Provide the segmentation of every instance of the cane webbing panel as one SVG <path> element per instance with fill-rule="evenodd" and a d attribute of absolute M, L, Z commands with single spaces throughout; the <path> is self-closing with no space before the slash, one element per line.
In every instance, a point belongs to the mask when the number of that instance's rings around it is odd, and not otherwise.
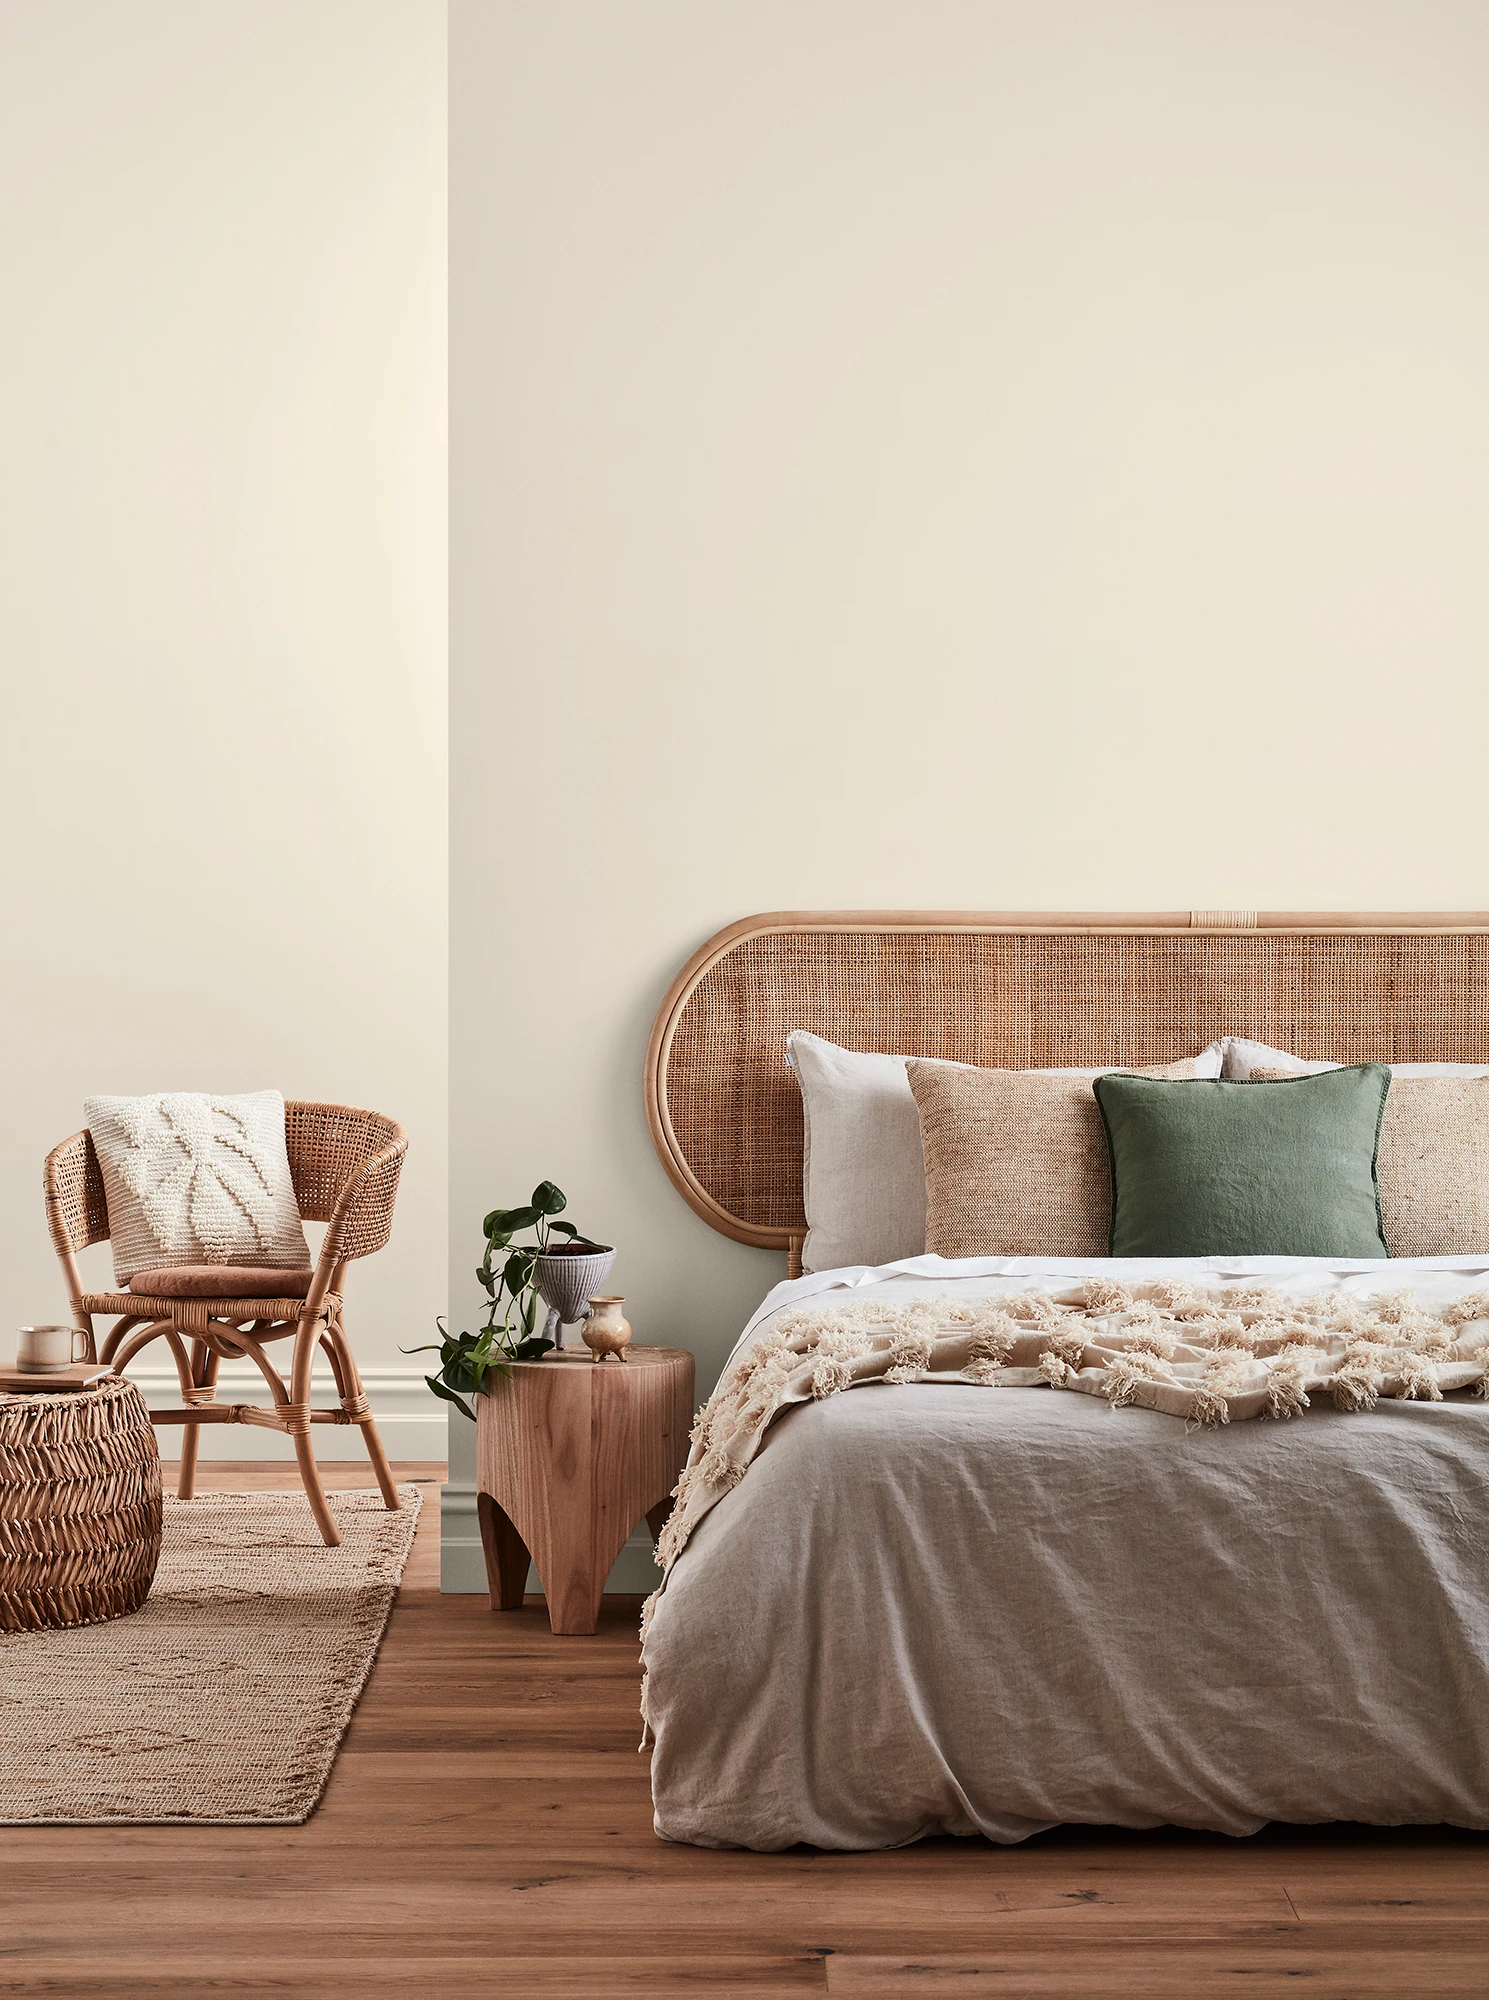
<path fill-rule="evenodd" d="M 975 919 L 925 917 L 925 928 L 874 929 L 872 917 L 805 916 L 786 929 L 781 918 L 754 919 L 703 948 L 668 996 L 654 1030 L 647 1086 L 654 1138 L 675 1184 L 713 1225 L 746 1241 L 782 1245 L 802 1227 L 800 1098 L 783 1050 L 790 1029 L 805 1028 L 851 1048 L 955 1059 L 987 1066 L 1152 1065 L 1191 1055 L 1222 1034 L 1246 1035 L 1305 1056 L 1345 1061 L 1489 1061 L 1489 934 L 1483 928 L 1419 931 L 1330 928 L 1204 930 L 1192 928 L 970 928 Z M 1223 924 L 1227 913 L 1196 913 Z"/>

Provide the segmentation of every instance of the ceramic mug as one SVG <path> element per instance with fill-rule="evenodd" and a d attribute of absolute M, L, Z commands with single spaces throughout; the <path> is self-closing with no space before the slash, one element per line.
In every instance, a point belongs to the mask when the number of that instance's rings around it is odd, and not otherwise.
<path fill-rule="evenodd" d="M 25 1326 L 17 1330 L 17 1368 L 27 1372 L 46 1372 L 64 1369 L 75 1361 L 86 1361 L 89 1357 L 90 1337 L 86 1331 L 69 1325 Z"/>

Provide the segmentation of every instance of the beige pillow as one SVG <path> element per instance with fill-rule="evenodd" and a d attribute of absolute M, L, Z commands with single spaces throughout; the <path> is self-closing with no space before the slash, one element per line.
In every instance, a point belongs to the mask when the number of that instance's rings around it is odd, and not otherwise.
<path fill-rule="evenodd" d="M 906 1069 L 920 1115 L 927 1190 L 926 1249 L 946 1257 L 1045 1255 L 1106 1257 L 1110 1227 L 1111 1179 L 1106 1137 L 1090 1078 L 1043 1072 L 968 1068 L 912 1059 Z M 1129 1073 L 1180 1080 L 1196 1077 L 1194 1059 Z"/>
<path fill-rule="evenodd" d="M 1394 1069 L 1384 1107 L 1377 1159 L 1383 1231 L 1392 1258 L 1489 1255 L 1489 1076 L 1405 1075 Z M 1258 1067 L 1250 1072 L 1254 1081 L 1295 1079 L 1297 1071 Z"/>

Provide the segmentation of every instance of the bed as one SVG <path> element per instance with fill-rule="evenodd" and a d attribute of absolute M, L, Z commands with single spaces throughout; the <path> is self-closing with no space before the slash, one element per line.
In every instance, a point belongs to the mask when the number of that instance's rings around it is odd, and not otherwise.
<path fill-rule="evenodd" d="M 1466 1387 L 1353 1415 L 1318 1397 L 1291 1421 L 1203 1425 L 1086 1394 L 1000 1393 L 924 1373 L 785 1404 L 762 1431 L 745 1474 L 696 1513 L 644 1632 L 645 1713 L 658 1834 L 707 1846 L 877 1848 L 940 1833 L 1016 1841 L 1055 1824 L 1177 1825 L 1245 1835 L 1269 1821 L 1489 1824 L 1489 1601 L 1489 1407 Z M 683 1197 L 726 1235 L 786 1251 L 792 1268 L 740 1337 L 739 1358 L 821 1308 L 901 1311 L 929 1298 L 973 1317 L 986 1299 L 1081 1300 L 1090 1286 L 1226 1297 L 1255 1284 L 1298 1304 L 1394 1294 L 1468 1338 L 1489 1258 L 1476 1252 L 1373 1264 L 1316 1258 L 1106 1259 L 925 1257 L 801 1274 L 801 1104 L 780 1052 L 787 1031 L 804 1027 L 845 1045 L 999 1067 L 1164 1063 L 1224 1032 L 1343 1062 L 1485 1062 L 1489 917 L 1200 912 L 1122 917 L 790 913 L 747 920 L 710 941 L 681 972 L 658 1015 L 648 1055 L 647 1105 L 658 1152 Z"/>

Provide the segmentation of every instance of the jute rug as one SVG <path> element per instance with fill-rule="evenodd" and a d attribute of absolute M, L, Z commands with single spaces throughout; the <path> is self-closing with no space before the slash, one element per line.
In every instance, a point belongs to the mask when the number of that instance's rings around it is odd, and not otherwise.
<path fill-rule="evenodd" d="M 329 1500 L 344 1541 L 326 1549 L 302 1493 L 209 1494 L 185 1503 L 166 1497 L 162 1556 L 150 1597 L 140 1611 L 111 1622 L 73 1629 L 0 1635 L 0 1825 L 189 1823 L 290 1825 L 305 1821 L 320 1799 L 352 1711 L 373 1664 L 412 1542 L 420 1506 L 418 1488 L 404 1485 L 401 1512 L 388 1512 L 376 1490 L 336 1493 Z"/>

